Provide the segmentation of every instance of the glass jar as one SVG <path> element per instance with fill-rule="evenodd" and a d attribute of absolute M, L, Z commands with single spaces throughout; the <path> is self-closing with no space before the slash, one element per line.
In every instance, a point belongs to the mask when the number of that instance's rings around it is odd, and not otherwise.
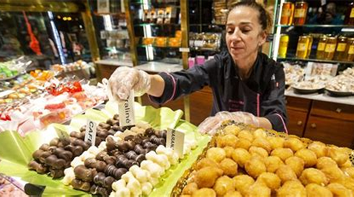
<path fill-rule="evenodd" d="M 278 52 L 278 56 L 282 58 L 286 58 L 287 48 L 288 48 L 289 36 L 285 34 L 281 34 L 279 46 Z"/>
<path fill-rule="evenodd" d="M 337 43 L 337 38 L 335 37 L 328 37 L 325 48 L 324 55 L 324 59 L 327 60 L 332 60 L 334 56 L 335 51 Z"/>
<path fill-rule="evenodd" d="M 306 58 L 310 58 L 309 57 L 311 53 L 312 45 L 313 41 L 313 37 L 310 35 L 306 36 L 308 37 L 308 41 L 307 48 Z"/>
<path fill-rule="evenodd" d="M 354 2 L 351 2 L 348 7 L 347 10 L 345 18 L 345 24 L 350 25 L 354 25 Z"/>
<path fill-rule="evenodd" d="M 303 59 L 307 57 L 307 53 L 309 42 L 310 41 L 308 36 L 299 36 L 297 47 L 296 53 L 296 57 L 299 58 Z"/>
<path fill-rule="evenodd" d="M 294 25 L 304 25 L 306 21 L 307 12 L 308 8 L 308 3 L 304 1 L 299 1 L 295 3 L 294 18 Z"/>
<path fill-rule="evenodd" d="M 284 2 L 282 6 L 282 10 L 280 24 L 283 25 L 291 25 L 293 21 L 294 4 L 291 2 Z"/>
<path fill-rule="evenodd" d="M 347 37 L 343 36 L 339 36 L 337 40 L 337 45 L 334 57 L 334 60 L 343 61 L 345 61 L 347 54 Z"/>
<path fill-rule="evenodd" d="M 322 35 L 320 38 L 317 48 L 316 57 L 318 59 L 323 59 L 324 57 L 324 52 L 327 40 L 327 36 L 326 35 Z"/>
<path fill-rule="evenodd" d="M 354 38 L 348 38 L 347 44 L 348 44 L 347 58 L 345 59 L 348 61 L 353 61 L 354 59 Z"/>

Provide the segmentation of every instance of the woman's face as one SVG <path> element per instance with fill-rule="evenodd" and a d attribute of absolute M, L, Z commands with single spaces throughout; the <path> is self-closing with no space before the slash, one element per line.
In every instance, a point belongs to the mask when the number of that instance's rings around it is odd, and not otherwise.
<path fill-rule="evenodd" d="M 265 30 L 263 31 L 258 19 L 259 13 L 256 9 L 249 7 L 245 6 L 241 6 L 235 8 L 231 10 L 228 16 L 226 26 L 226 39 L 227 45 L 229 52 L 233 58 L 237 62 L 249 59 L 252 57 L 256 58 L 258 52 L 258 48 L 265 42 L 266 36 Z"/>

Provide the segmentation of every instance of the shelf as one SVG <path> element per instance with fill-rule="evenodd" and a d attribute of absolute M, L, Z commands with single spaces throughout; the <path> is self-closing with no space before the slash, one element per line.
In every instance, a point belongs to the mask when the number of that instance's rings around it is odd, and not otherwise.
<path fill-rule="evenodd" d="M 283 25 L 277 24 L 276 27 L 285 27 L 283 28 L 292 27 L 320 27 L 333 28 L 337 27 L 338 28 L 354 28 L 354 26 L 352 25 L 335 25 L 325 24 L 321 25 L 317 24 L 312 24 L 296 25 Z"/>
<path fill-rule="evenodd" d="M 180 24 L 173 24 L 175 23 L 169 24 L 163 24 L 149 23 L 142 23 L 138 24 L 135 24 L 134 27 L 143 26 L 163 26 L 161 27 L 166 26 L 180 26 Z"/>
<path fill-rule="evenodd" d="M 93 15 L 97 16 L 101 16 L 108 15 L 117 17 L 121 19 L 127 19 L 125 17 L 125 13 L 99 13 L 95 11 L 94 13 L 93 11 Z"/>
<path fill-rule="evenodd" d="M 169 48 L 178 49 L 181 47 L 179 46 L 177 47 L 163 46 L 147 45 L 144 45 L 140 44 L 136 46 L 141 47 L 146 47 L 161 48 Z"/>
<path fill-rule="evenodd" d="M 286 58 L 279 58 L 278 56 L 277 60 L 281 60 L 285 61 L 283 60 L 299 61 L 317 62 L 332 63 L 350 64 L 354 64 L 354 62 L 342 61 L 332 60 L 328 60 L 312 59 L 304 59 L 292 57 Z"/>
<path fill-rule="evenodd" d="M 223 27 L 226 25 L 224 24 L 189 24 L 189 26 L 216 26 Z"/>
<path fill-rule="evenodd" d="M 153 2 L 150 0 L 147 1 L 149 2 L 145 3 L 141 0 L 137 0 L 139 1 L 131 1 L 130 4 L 135 5 L 146 5 L 144 4 L 150 5 L 154 5 L 155 8 L 162 7 L 171 6 L 180 7 L 179 5 L 179 1 L 175 2 L 171 2 L 165 3 L 167 2 L 162 3 L 162 2 L 160 3 L 156 1 L 153 1 Z"/>

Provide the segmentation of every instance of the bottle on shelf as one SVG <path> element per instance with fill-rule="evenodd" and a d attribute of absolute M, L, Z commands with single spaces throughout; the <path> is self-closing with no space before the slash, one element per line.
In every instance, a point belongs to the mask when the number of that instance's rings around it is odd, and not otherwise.
<path fill-rule="evenodd" d="M 309 36 L 299 36 L 298 41 L 296 53 L 296 57 L 299 58 L 303 59 L 307 58 L 308 48 L 309 48 L 310 40 Z"/>
<path fill-rule="evenodd" d="M 295 3 L 294 18 L 294 25 L 304 25 L 306 21 L 308 7 L 308 3 L 304 1 L 298 1 Z"/>
<path fill-rule="evenodd" d="M 278 56 L 282 58 L 286 58 L 287 51 L 289 39 L 289 36 L 286 34 L 281 34 L 279 46 L 278 52 Z"/>
<path fill-rule="evenodd" d="M 338 41 L 334 57 L 334 60 L 343 61 L 347 60 L 346 59 L 347 53 L 347 37 L 343 36 L 339 36 L 338 39 Z"/>
<path fill-rule="evenodd" d="M 348 43 L 347 41 L 348 45 L 348 48 L 346 61 L 354 61 L 354 38 L 348 38 Z"/>
<path fill-rule="evenodd" d="M 332 37 L 328 37 L 325 48 L 324 55 L 324 59 L 327 60 L 332 60 L 334 56 L 335 51 L 337 43 L 337 37 L 335 36 L 330 36 Z"/>
<path fill-rule="evenodd" d="M 308 41 L 307 49 L 306 58 L 310 58 L 309 57 L 311 53 L 312 46 L 313 42 L 313 36 L 309 35 L 307 36 L 308 38 L 307 37 Z"/>
<path fill-rule="evenodd" d="M 348 25 L 354 25 L 354 2 L 351 2 L 348 7 L 347 10 L 345 18 L 345 24 Z"/>
<path fill-rule="evenodd" d="M 280 24 L 283 25 L 291 25 L 293 22 L 294 6 L 295 5 L 291 2 L 284 2 L 282 6 L 282 10 Z"/>
<path fill-rule="evenodd" d="M 316 58 L 319 59 L 324 59 L 324 53 L 327 40 L 327 36 L 326 35 L 322 35 L 320 38 L 319 42 L 317 46 Z"/>

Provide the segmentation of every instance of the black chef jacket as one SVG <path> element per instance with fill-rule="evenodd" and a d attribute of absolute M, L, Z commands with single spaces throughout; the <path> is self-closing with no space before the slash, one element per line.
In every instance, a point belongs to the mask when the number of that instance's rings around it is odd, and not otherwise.
<path fill-rule="evenodd" d="M 264 53 L 258 53 L 258 55 L 250 76 L 247 80 L 241 80 L 238 69 L 233 61 L 231 56 L 226 50 L 214 56 L 214 59 L 206 61 L 203 65 L 197 65 L 190 69 L 171 73 L 162 73 L 158 74 L 165 80 L 165 87 L 162 97 L 156 97 L 150 96 L 151 100 L 158 103 L 164 103 L 199 90 L 206 86 L 210 86 L 213 93 L 213 105 L 211 115 L 215 115 L 218 111 L 242 111 L 251 113 L 256 116 L 267 118 L 271 123 L 274 130 L 287 132 L 286 126 L 287 118 L 284 93 L 285 89 L 285 76 L 282 65 L 269 58 Z"/>

